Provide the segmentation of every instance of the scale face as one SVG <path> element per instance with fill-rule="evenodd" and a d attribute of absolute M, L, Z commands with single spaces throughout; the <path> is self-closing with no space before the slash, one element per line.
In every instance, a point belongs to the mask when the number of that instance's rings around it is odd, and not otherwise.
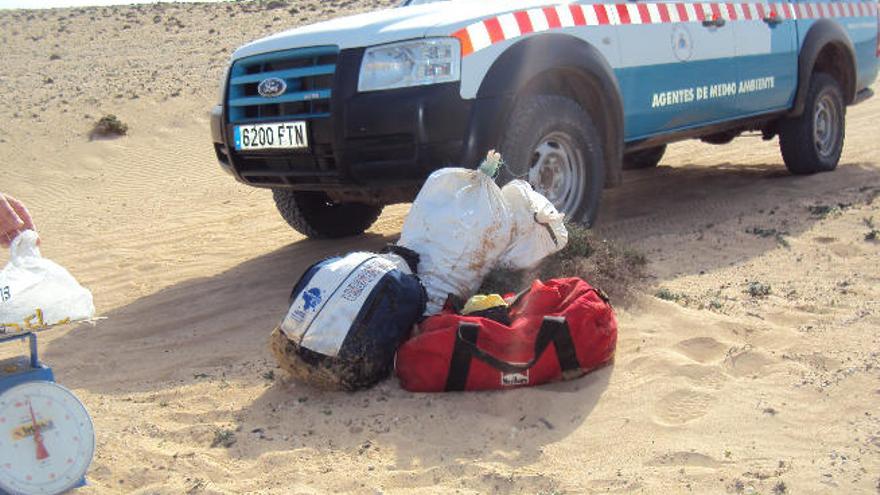
<path fill-rule="evenodd" d="M 46 381 L 28 381 L 12 387 L 0 393 L 0 493 L 28 495 L 37 494 L 54 495 L 80 485 L 91 461 L 95 448 L 95 438 L 92 422 L 83 404 L 67 389 L 55 383 Z"/>

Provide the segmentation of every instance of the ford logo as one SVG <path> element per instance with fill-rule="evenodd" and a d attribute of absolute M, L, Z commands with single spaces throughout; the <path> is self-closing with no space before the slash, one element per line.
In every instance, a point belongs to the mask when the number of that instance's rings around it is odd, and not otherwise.
<path fill-rule="evenodd" d="M 272 77 L 261 81 L 258 86 L 257 90 L 260 95 L 267 98 L 272 98 L 280 96 L 286 92 L 287 85 L 283 79 Z"/>

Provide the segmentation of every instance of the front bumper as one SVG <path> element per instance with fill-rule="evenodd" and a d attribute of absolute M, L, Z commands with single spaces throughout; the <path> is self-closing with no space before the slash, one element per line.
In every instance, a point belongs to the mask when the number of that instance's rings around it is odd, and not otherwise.
<path fill-rule="evenodd" d="M 405 201 L 412 198 L 419 186 L 432 171 L 445 166 L 456 165 L 475 166 L 474 160 L 487 151 L 488 141 L 497 140 L 492 131 L 472 132 L 475 126 L 486 127 L 474 117 L 492 112 L 478 112 L 480 108 L 490 110 L 495 100 L 463 100 L 459 94 L 459 82 L 363 93 L 357 93 L 357 81 L 363 49 L 340 51 L 330 102 L 330 117 L 307 120 L 310 148 L 302 151 L 283 150 L 239 152 L 232 147 L 234 130 L 223 107 L 219 105 L 212 110 L 211 126 L 215 149 L 221 167 L 241 182 L 259 187 L 365 193 L 385 197 L 375 200 L 382 202 Z"/>

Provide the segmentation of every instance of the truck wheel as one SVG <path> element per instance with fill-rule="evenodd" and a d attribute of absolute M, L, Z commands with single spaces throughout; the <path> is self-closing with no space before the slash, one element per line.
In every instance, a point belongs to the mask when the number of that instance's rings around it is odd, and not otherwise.
<path fill-rule="evenodd" d="M 505 164 L 499 176 L 498 183 L 503 184 L 515 178 L 525 179 L 570 219 L 591 226 L 596 216 L 605 179 L 605 170 L 601 140 L 589 114 L 581 108 L 577 102 L 569 98 L 555 95 L 531 95 L 523 98 L 516 104 L 503 135 L 500 148 Z"/>
<path fill-rule="evenodd" d="M 622 168 L 625 170 L 631 170 L 652 168 L 658 165 L 665 153 L 666 149 L 666 144 L 655 147 L 632 152 L 624 154 Z"/>
<path fill-rule="evenodd" d="M 800 117 L 783 120 L 780 130 L 780 147 L 784 161 L 789 171 L 794 174 L 809 174 L 834 170 L 838 163 L 843 147 L 845 131 L 845 107 L 840 86 L 834 78 L 824 73 L 814 73 L 811 79 L 804 112 Z"/>
<path fill-rule="evenodd" d="M 337 238 L 361 234 L 374 223 L 384 207 L 358 203 L 334 203 L 324 192 L 302 191 L 295 191 L 284 189 L 273 189 L 273 196 L 278 210 L 287 223 L 297 231 L 310 238 L 316 239 L 325 238 Z"/>

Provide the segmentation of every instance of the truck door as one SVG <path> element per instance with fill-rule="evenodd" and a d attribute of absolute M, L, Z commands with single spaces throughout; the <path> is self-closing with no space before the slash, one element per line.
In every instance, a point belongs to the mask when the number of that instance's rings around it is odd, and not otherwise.
<path fill-rule="evenodd" d="M 723 2 L 648 2 L 639 0 L 616 4 L 615 14 L 619 17 L 619 31 L 621 47 L 621 65 L 616 71 L 624 102 L 625 140 L 630 141 L 662 133 L 729 119 L 737 115 L 734 86 L 738 78 L 735 56 L 735 47 L 733 27 Z"/>
<path fill-rule="evenodd" d="M 797 86 L 798 66 L 797 29 L 797 5 L 791 2 L 773 3 L 747 2 L 727 5 L 727 13 L 734 27 L 736 54 L 740 77 L 737 86 L 737 104 L 739 115 L 744 116 L 788 108 L 792 105 Z"/>

